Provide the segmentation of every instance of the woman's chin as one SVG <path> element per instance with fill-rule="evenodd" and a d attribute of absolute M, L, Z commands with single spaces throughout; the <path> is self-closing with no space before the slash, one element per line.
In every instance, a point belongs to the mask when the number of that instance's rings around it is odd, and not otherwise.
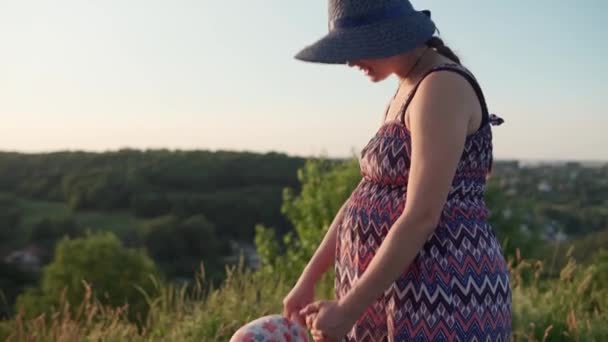
<path fill-rule="evenodd" d="M 370 74 L 366 76 L 370 79 L 369 80 L 375 83 L 381 81 L 381 80 L 378 76 L 373 74 Z"/>
<path fill-rule="evenodd" d="M 368 70 L 364 70 L 363 73 L 369 80 L 373 82 L 377 82 L 381 81 L 387 77 L 382 77 L 371 69 L 366 69 Z"/>

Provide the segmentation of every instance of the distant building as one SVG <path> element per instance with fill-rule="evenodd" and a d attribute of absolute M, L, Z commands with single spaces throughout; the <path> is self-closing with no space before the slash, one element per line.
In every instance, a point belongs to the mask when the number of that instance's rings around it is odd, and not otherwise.
<path fill-rule="evenodd" d="M 568 239 L 568 236 L 564 233 L 562 231 L 558 231 L 553 237 L 554 240 L 559 241 L 564 241 Z"/>
<path fill-rule="evenodd" d="M 504 169 L 518 169 L 519 167 L 520 162 L 517 160 L 496 160 L 495 163 L 494 163 L 497 168 Z"/>
<path fill-rule="evenodd" d="M 261 262 L 260 258 L 257 252 L 255 245 L 236 241 L 232 240 L 228 243 L 230 243 L 230 247 L 232 251 L 231 255 L 224 258 L 224 262 L 228 264 L 237 264 L 242 253 L 244 260 L 243 259 L 245 266 L 254 269 L 259 269 Z"/>
<path fill-rule="evenodd" d="M 570 161 L 565 163 L 565 166 L 569 168 L 579 168 L 581 167 L 581 163 L 576 161 Z"/>
<path fill-rule="evenodd" d="M 31 245 L 27 247 L 20 250 L 17 250 L 10 253 L 3 259 L 4 263 L 14 265 L 23 270 L 32 272 L 36 272 L 40 271 L 42 265 L 41 261 L 42 257 L 41 257 L 44 252 L 42 249 L 34 245 Z"/>
<path fill-rule="evenodd" d="M 537 187 L 539 191 L 544 192 L 548 192 L 552 191 L 552 186 L 546 181 L 544 180 L 540 182 Z"/>
<path fill-rule="evenodd" d="M 542 235 L 542 238 L 547 241 L 563 241 L 568 240 L 569 236 L 563 232 L 561 228 L 559 228 L 559 226 L 558 222 L 554 221 L 551 222 L 545 226 L 544 231 Z"/>

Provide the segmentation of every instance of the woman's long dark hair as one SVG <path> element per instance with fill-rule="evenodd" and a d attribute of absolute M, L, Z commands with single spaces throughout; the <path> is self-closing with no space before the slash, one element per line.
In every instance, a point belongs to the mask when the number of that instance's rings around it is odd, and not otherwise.
<path fill-rule="evenodd" d="M 446 57 L 459 64 L 461 64 L 459 57 L 447 46 L 444 43 L 442 39 L 436 36 L 431 37 L 426 43 L 427 46 L 434 49 L 435 50 L 440 54 Z"/>

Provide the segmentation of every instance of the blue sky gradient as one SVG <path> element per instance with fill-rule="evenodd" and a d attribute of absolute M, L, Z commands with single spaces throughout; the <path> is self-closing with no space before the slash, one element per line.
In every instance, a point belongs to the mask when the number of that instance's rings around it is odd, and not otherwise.
<path fill-rule="evenodd" d="M 292 55 L 327 32 L 327 1 L 230 1 L 184 0 L 162 1 L 122 0 L 90 1 L 64 0 L 59 1 L 5 0 L 0 1 L 0 127 L 0 149 L 30 152 L 65 150 L 101 151 L 122 148 L 165 148 L 284 152 L 292 155 L 309 156 L 321 154 L 344 158 L 360 151 L 381 124 L 383 111 L 395 89 L 396 78 L 374 85 L 359 71 L 342 66 L 318 65 L 296 61 Z M 447 44 L 453 48 L 482 83 L 491 111 L 504 118 L 506 123 L 493 129 L 496 159 L 608 160 L 608 114 L 606 103 L 608 72 L 607 24 L 608 2 L 600 0 L 572 1 L 479 1 L 413 0 L 416 9 L 432 9 L 432 16 Z"/>

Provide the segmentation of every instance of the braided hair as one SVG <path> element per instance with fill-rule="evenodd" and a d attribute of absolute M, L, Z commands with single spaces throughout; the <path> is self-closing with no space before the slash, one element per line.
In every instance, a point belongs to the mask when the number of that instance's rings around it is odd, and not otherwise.
<path fill-rule="evenodd" d="M 446 57 L 459 64 L 461 64 L 459 57 L 447 46 L 444 43 L 442 39 L 436 36 L 432 36 L 426 43 L 428 47 L 432 48 L 440 54 Z"/>

